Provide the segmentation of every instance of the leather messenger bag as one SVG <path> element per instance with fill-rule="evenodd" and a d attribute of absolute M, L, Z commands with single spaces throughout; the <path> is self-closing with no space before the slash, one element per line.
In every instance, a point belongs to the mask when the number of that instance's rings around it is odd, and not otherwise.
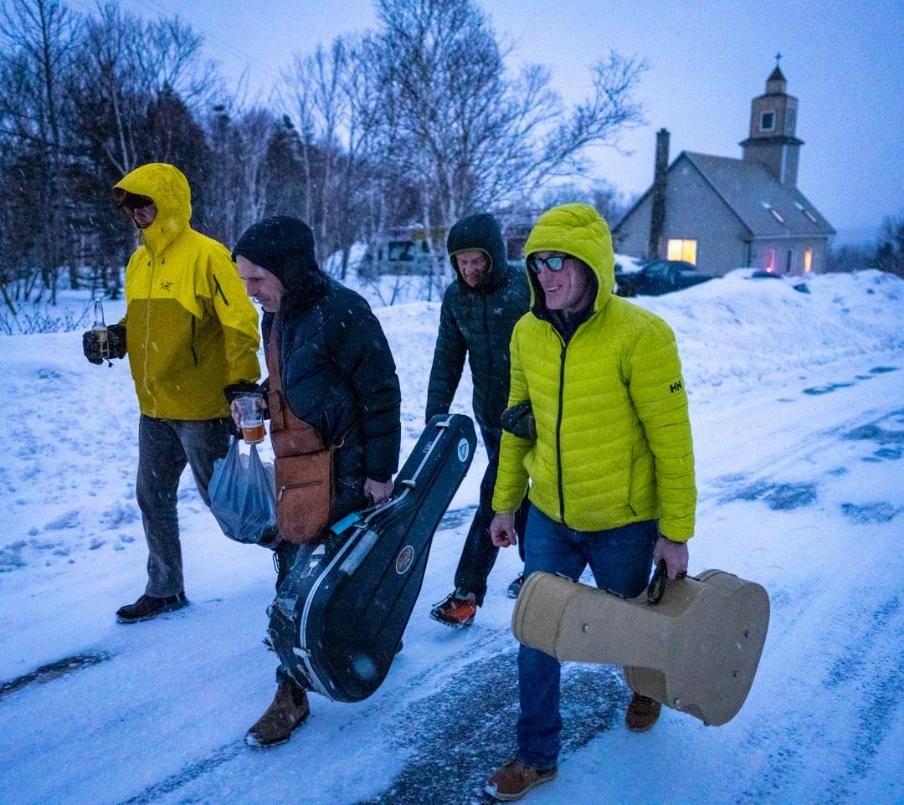
<path fill-rule="evenodd" d="M 738 713 L 751 688 L 765 641 L 769 618 L 769 598 L 763 586 L 720 570 L 707 570 L 699 575 L 666 583 L 660 602 L 654 605 L 643 598 L 626 599 L 557 575 L 537 571 L 526 580 L 513 613 L 512 630 L 519 642 L 540 650 L 561 661 L 623 665 L 630 688 L 669 707 L 687 713 L 711 725 L 723 725 Z"/>

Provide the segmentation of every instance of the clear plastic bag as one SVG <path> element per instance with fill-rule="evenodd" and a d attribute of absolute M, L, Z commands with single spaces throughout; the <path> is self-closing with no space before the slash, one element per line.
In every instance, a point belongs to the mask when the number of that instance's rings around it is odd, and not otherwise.
<path fill-rule="evenodd" d="M 258 544 L 264 541 L 269 542 L 276 525 L 275 485 L 272 465 L 264 465 L 258 454 L 256 445 L 252 444 L 248 455 L 244 455 L 239 449 L 240 439 L 233 439 L 226 456 L 215 461 L 212 477 L 208 488 L 211 511 L 226 536 L 243 543 Z"/>

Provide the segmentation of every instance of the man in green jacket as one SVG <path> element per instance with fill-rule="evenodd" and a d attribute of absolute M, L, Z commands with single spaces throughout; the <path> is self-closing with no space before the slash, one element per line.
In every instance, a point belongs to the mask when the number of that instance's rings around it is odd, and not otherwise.
<path fill-rule="evenodd" d="M 525 575 L 538 571 L 564 574 L 576 580 L 589 563 L 598 587 L 628 598 L 641 594 L 649 579 L 652 562 L 665 561 L 670 579 L 686 573 L 688 558 L 686 542 L 693 535 L 696 500 L 693 453 L 686 392 L 674 335 L 661 318 L 614 295 L 614 258 L 608 225 L 591 206 L 568 203 L 542 214 L 524 246 L 532 292 L 532 310 L 519 321 L 512 335 L 510 405 L 529 401 L 535 422 L 535 439 L 503 432 L 499 470 L 493 500 L 492 540 L 502 548 L 516 543 L 514 516 L 530 480 Z M 490 777 L 485 790 L 499 800 L 513 800 L 556 776 L 562 722 L 559 713 L 560 662 L 540 651 L 522 646 L 518 658 L 520 706 L 515 757 Z M 635 693 L 625 716 L 629 730 L 648 730 L 659 716 L 659 704 Z"/>
<path fill-rule="evenodd" d="M 442 303 L 439 329 L 429 381 L 425 419 L 448 412 L 462 375 L 464 360 L 468 356 L 473 383 L 473 411 L 481 432 L 488 459 L 488 465 L 481 482 L 479 504 L 468 532 L 454 579 L 455 589 L 431 610 L 431 617 L 443 624 L 455 628 L 467 627 L 473 622 L 478 606 L 482 606 L 487 589 L 487 581 L 499 550 L 490 540 L 489 526 L 493 517 L 492 496 L 495 482 L 501 433 L 501 416 L 507 404 L 510 377 L 509 344 L 513 328 L 529 307 L 529 289 L 522 270 L 507 264 L 505 245 L 499 225 L 494 216 L 483 213 L 469 216 L 458 221 L 449 232 L 447 250 L 457 278 L 446 291 Z M 517 596 L 523 576 L 519 576 L 510 586 L 510 595 Z M 520 510 L 516 529 L 522 529 L 527 510 L 525 505 Z"/>
<path fill-rule="evenodd" d="M 105 333 L 108 350 L 102 350 L 94 330 L 83 334 L 83 347 L 87 360 L 100 365 L 105 357 L 128 358 L 140 409 L 138 466 L 136 492 L 149 551 L 147 588 L 135 603 L 120 607 L 116 616 L 122 624 L 145 620 L 186 605 L 176 502 L 179 480 L 187 464 L 191 468 L 201 497 L 209 504 L 207 489 L 215 459 L 226 455 L 231 425 L 224 386 L 250 384 L 259 378 L 258 345 L 258 316 L 245 291 L 229 252 L 223 245 L 191 229 L 190 185 L 176 166 L 154 162 L 135 169 L 114 186 L 114 198 L 139 231 L 140 244 L 126 267 L 125 293 L 127 305 L 125 317 Z"/>

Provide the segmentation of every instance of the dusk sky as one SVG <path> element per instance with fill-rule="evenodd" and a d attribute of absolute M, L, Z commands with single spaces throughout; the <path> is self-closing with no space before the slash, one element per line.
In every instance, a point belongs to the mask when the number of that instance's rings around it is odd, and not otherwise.
<path fill-rule="evenodd" d="M 588 65 L 611 49 L 649 61 L 637 95 L 645 108 L 648 125 L 624 134 L 621 154 L 608 147 L 593 151 L 594 172 L 627 193 L 642 193 L 652 180 L 655 131 L 664 126 L 671 131 L 671 160 L 683 150 L 740 158 L 738 142 L 747 136 L 751 99 L 763 92 L 778 51 L 790 94 L 800 98 L 797 134 L 803 141 L 798 186 L 839 232 L 839 242 L 872 240 L 884 216 L 904 212 L 904 45 L 904 1 L 872 0 L 854 3 L 837 0 L 783 0 L 684 2 L 661 0 L 484 0 L 480 5 L 491 17 L 497 34 L 516 42 L 513 67 L 525 60 L 550 67 L 555 87 L 567 98 L 577 100 L 590 89 Z M 295 52 L 305 53 L 343 33 L 362 31 L 374 25 L 374 13 L 367 0 L 268 0 L 239 4 L 222 0 L 121 0 L 123 7 L 148 16 L 176 13 L 206 38 L 209 54 L 232 83 L 245 71 L 251 86 L 264 100 Z M 70 5 L 81 12 L 93 9 L 94 0 L 71 0 Z"/>

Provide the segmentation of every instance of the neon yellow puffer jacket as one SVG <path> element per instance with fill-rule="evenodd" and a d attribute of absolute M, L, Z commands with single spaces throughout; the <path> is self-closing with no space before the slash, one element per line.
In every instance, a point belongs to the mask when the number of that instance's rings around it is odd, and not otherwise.
<path fill-rule="evenodd" d="M 515 512 L 530 479 L 529 500 L 549 517 L 581 531 L 603 530 L 659 517 L 661 534 L 681 542 L 693 536 L 696 500 L 693 453 L 686 394 L 675 339 L 670 327 L 659 317 L 614 295 L 614 258 L 607 223 L 588 205 L 571 204 L 551 209 L 538 219 L 523 252 L 558 251 L 577 256 L 592 268 L 598 286 L 593 311 L 567 342 L 552 324 L 541 287 L 528 271 L 533 294 L 531 311 L 519 320 L 512 335 L 510 406 L 529 398 L 537 423 L 536 443 L 504 433 L 492 507 L 498 512 Z"/>
<path fill-rule="evenodd" d="M 184 175 L 172 165 L 152 162 L 129 173 L 115 187 L 152 198 L 157 208 L 156 219 L 141 233 L 142 245 L 133 253 L 126 270 L 126 315 L 121 323 L 125 325 L 128 354 L 141 412 L 151 417 L 184 420 L 214 419 L 229 414 L 223 391 L 224 386 L 241 380 L 255 381 L 261 376 L 257 352 L 259 342 L 257 313 L 246 293 L 230 255 L 223 245 L 190 229 L 190 188 Z"/>

